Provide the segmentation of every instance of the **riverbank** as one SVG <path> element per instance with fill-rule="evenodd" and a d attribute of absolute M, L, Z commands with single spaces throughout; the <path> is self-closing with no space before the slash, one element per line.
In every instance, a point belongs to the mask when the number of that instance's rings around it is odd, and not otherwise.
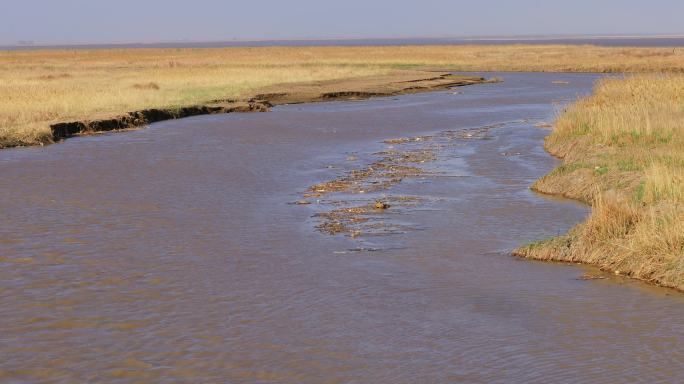
<path fill-rule="evenodd" d="M 240 112 L 264 112 L 276 105 L 341 100 L 358 100 L 382 96 L 394 96 L 404 94 L 433 91 L 453 87 L 496 81 L 473 76 L 459 76 L 444 72 L 405 70 L 395 70 L 388 73 L 319 81 L 310 81 L 279 84 L 258 88 L 255 93 L 233 99 L 228 98 L 211 100 L 196 104 L 145 109 L 99 118 L 88 118 L 80 120 L 54 123 L 44 127 L 26 131 L 20 129 L 6 132 L 0 136 L 0 148 L 30 145 L 43 145 L 53 143 L 75 135 L 91 134 L 116 130 L 132 129 L 156 122 L 198 115 Z"/>
<path fill-rule="evenodd" d="M 151 121 L 151 115 L 165 115 L 170 118 L 206 112 L 202 106 L 219 111 L 241 108 L 256 94 L 292 93 L 295 84 L 328 84 L 327 93 L 342 93 L 350 89 L 332 87 L 331 81 L 340 81 L 339 85 L 352 81 L 359 85 L 399 73 L 405 74 L 428 68 L 443 71 L 543 71 L 566 72 L 684 72 L 684 50 L 676 48 L 637 48 L 547 45 L 515 46 L 408 46 L 386 47 L 282 47 L 203 49 L 121 49 L 0 51 L 0 99 L 6 100 L 0 113 L 0 148 L 5 147 L 48 144 L 55 141 L 52 125 L 80 121 L 84 127 L 94 122 L 111 121 L 98 126 L 126 127 L 135 122 Z M 150 111 L 155 113 L 135 113 L 131 116 L 128 111 Z"/>
<path fill-rule="evenodd" d="M 412 93 L 433 91 L 446 88 L 496 81 L 477 77 L 458 76 L 447 73 L 436 73 L 421 71 L 397 71 L 387 75 L 337 80 L 271 86 L 260 90 L 263 92 L 241 100 L 214 100 L 202 105 L 149 109 L 131 112 L 111 118 L 60 123 L 50 125 L 51 133 L 50 142 L 56 142 L 76 135 L 91 134 L 115 130 L 132 129 L 155 122 L 199 115 L 241 112 L 266 112 L 274 105 L 305 103 L 338 100 L 358 100 L 382 96 L 393 96 Z"/>
<path fill-rule="evenodd" d="M 533 189 L 540 192 L 577 199 L 592 205 L 592 213 L 586 222 L 577 226 L 566 235 L 534 243 L 516 250 L 514 254 L 529 258 L 591 264 L 607 271 L 684 291 L 684 75 L 640 75 L 623 79 L 604 79 L 598 83 L 593 95 L 579 101 L 561 114 L 551 135 L 546 139 L 545 146 L 550 153 L 563 159 L 562 165 L 535 183 Z"/>

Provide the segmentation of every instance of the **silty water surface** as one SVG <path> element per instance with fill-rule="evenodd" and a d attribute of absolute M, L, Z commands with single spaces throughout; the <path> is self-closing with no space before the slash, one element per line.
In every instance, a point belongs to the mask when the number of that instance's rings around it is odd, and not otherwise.
<path fill-rule="evenodd" d="M 534 127 L 535 122 L 552 120 L 557 106 L 591 90 L 595 75 L 535 74 L 486 74 L 506 78 L 503 84 L 479 85 L 449 91 L 364 101 L 282 106 L 270 113 L 205 116 L 161 123 L 139 131 L 78 138 L 47 147 L 0 151 L 0 330 L 0 379 L 10 383 L 137 382 L 323 383 L 575 383 L 684 383 L 684 298 L 678 293 L 618 279 L 578 281 L 584 270 L 573 266 L 521 261 L 506 253 L 521 243 L 562 233 L 585 218 L 588 211 L 582 204 L 534 195 L 527 187 L 558 163 L 541 149 L 546 130 Z M 489 140 L 469 140 L 441 155 L 431 166 L 458 177 L 411 178 L 403 181 L 385 193 L 423 197 L 425 203 L 396 215 L 388 210 L 387 219 L 409 224 L 409 230 L 387 236 L 333 237 L 316 231 L 314 213 L 330 208 L 320 204 L 294 205 L 308 186 L 337 177 L 371 162 L 383 139 L 481 127 L 506 122 L 489 132 Z"/>

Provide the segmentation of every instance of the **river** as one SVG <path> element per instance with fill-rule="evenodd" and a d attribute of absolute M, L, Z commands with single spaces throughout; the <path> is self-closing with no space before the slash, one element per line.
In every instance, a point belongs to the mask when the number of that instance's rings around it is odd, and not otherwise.
<path fill-rule="evenodd" d="M 552 120 L 559 107 L 590 91 L 597 74 L 503 74 L 504 83 L 468 86 L 455 90 L 367 100 L 279 106 L 269 113 L 210 115 L 157 123 L 143 130 L 76 138 L 43 148 L 0 150 L 0 329 L 0 381 L 14 383 L 134 382 L 317 383 L 684 383 L 684 297 L 679 293 L 616 277 L 586 281 L 578 278 L 588 271 L 585 267 L 519 260 L 508 255 L 518 245 L 564 232 L 587 217 L 588 208 L 576 202 L 545 197 L 529 191 L 529 184 L 559 164 L 541 148 L 548 130 L 534 126 Z M 425 173 L 403 178 L 385 189 L 307 196 L 309 186 L 342 177 L 375 162 L 380 152 L 429 144 L 431 160 L 419 164 Z M 371 213 L 352 236 L 321 232 L 322 213 L 376 201 L 390 200 L 390 208 Z M 388 145 L 384 139 L 422 138 Z"/>

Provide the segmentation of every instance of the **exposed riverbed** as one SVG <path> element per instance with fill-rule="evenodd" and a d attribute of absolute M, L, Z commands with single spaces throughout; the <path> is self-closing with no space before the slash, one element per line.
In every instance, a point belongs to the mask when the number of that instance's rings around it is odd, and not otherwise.
<path fill-rule="evenodd" d="M 401 383 L 546 383 L 684 382 L 684 295 L 615 277 L 582 281 L 583 268 L 518 260 L 508 252 L 522 243 L 562 233 L 585 218 L 588 208 L 576 202 L 543 197 L 528 190 L 531 183 L 558 164 L 540 146 L 547 130 L 534 126 L 553 121 L 555 108 L 590 91 L 596 74 L 486 74 L 505 78 L 502 84 L 475 85 L 447 91 L 368 100 L 281 106 L 269 113 L 202 116 L 154 124 L 140 131 L 75 138 L 51 147 L 0 150 L 0 330 L 0 382 L 60 382 Z M 416 168 L 406 174 L 375 174 L 346 189 L 326 190 L 328 183 L 343 180 L 380 163 Z M 369 207 L 343 231 L 326 231 L 331 211 Z M 387 202 L 388 208 L 375 209 L 377 201 Z"/>

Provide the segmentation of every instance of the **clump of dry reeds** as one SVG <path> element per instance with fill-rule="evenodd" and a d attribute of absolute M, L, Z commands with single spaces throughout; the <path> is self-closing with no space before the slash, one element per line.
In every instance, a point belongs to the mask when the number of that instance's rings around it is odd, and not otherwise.
<path fill-rule="evenodd" d="M 587 222 L 576 227 L 567 235 L 547 241 L 539 242 L 517 250 L 518 254 L 526 257 L 596 264 L 602 268 L 670 287 L 684 289 L 684 75 L 642 75 L 618 79 L 605 79 L 598 84 L 594 95 L 579 101 L 559 116 L 554 132 L 546 139 L 546 147 L 551 153 L 564 157 L 564 164 L 537 182 L 534 186 L 537 191 L 562 195 L 583 200 L 592 204 L 592 212 Z"/>

